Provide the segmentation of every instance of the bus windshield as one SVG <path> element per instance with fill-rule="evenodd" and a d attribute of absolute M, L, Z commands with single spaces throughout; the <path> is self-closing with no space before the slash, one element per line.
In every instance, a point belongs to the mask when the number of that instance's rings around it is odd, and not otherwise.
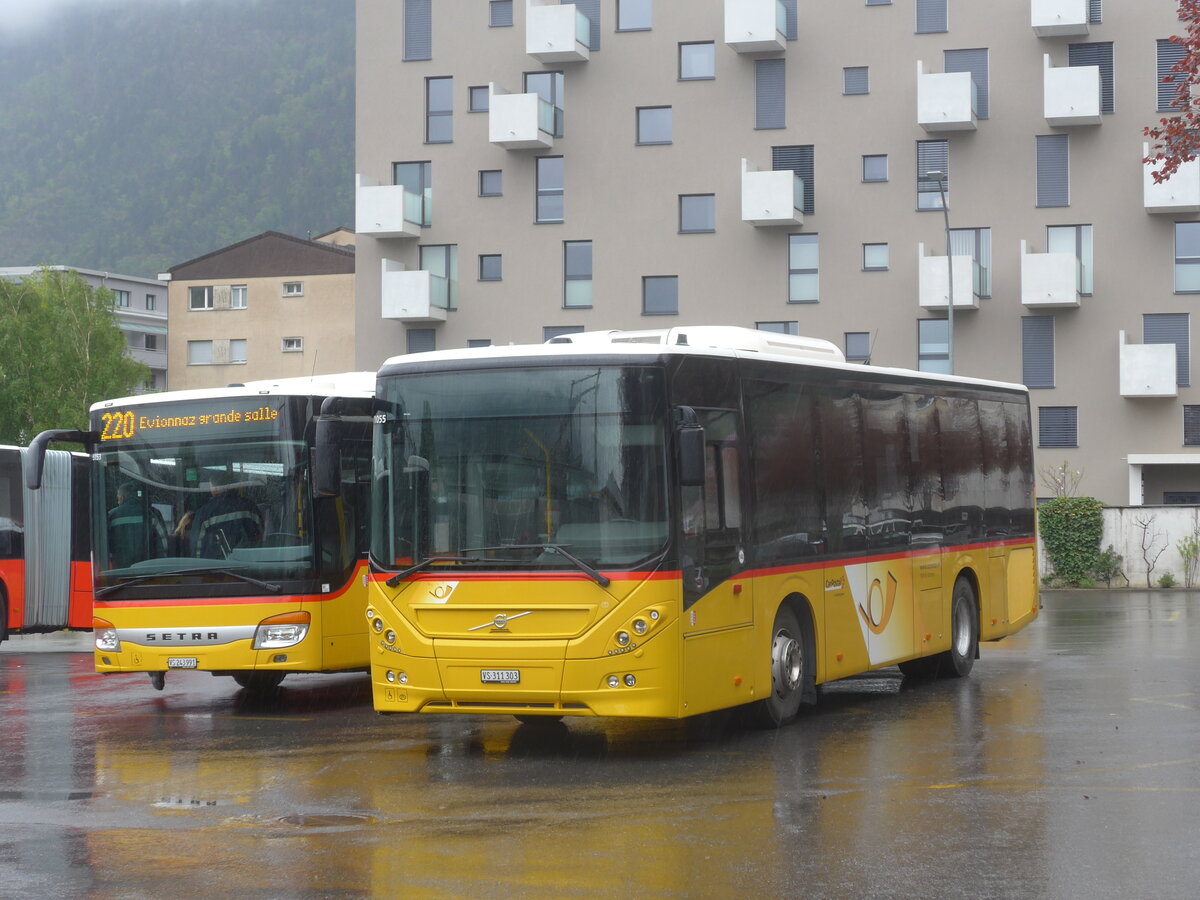
<path fill-rule="evenodd" d="M 373 454 L 372 559 L 385 570 L 402 571 L 411 566 L 485 564 L 490 568 L 632 567 L 662 553 L 667 542 L 666 405 L 662 373 L 653 367 L 591 367 L 571 368 L 515 368 L 384 376 L 378 387 L 383 413 L 377 420 Z"/>

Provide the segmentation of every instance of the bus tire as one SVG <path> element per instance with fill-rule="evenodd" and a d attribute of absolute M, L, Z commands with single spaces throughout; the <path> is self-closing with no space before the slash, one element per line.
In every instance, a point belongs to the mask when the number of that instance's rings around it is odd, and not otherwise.
<path fill-rule="evenodd" d="M 771 689 L 768 696 L 754 704 L 753 713 L 757 725 L 767 728 L 780 728 L 794 721 L 805 698 L 805 684 L 812 681 L 815 660 L 812 651 L 813 643 L 807 623 L 803 624 L 789 605 L 783 604 L 777 611 L 771 633 L 770 657 Z"/>
<path fill-rule="evenodd" d="M 8 623 L 8 608 L 7 595 L 3 587 L 4 586 L 0 586 L 0 643 L 4 642 L 9 636 Z"/>
<path fill-rule="evenodd" d="M 975 591 L 967 577 L 958 577 L 953 590 L 950 628 L 951 632 L 951 648 L 941 655 L 939 676 L 949 678 L 959 678 L 969 675 L 978 652 L 978 607 Z"/>
<path fill-rule="evenodd" d="M 513 714 L 520 724 L 536 727 L 546 727 L 557 726 L 561 724 L 563 717 L 562 715 L 539 715 Z"/>
<path fill-rule="evenodd" d="M 284 679 L 286 673 L 274 671 L 266 672 L 238 672 L 233 674 L 233 680 L 249 694 L 256 695 L 268 695 L 276 690 Z"/>

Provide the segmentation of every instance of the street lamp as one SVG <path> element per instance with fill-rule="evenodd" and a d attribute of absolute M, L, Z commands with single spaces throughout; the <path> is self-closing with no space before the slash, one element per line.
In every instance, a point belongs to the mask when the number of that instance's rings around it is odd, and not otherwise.
<path fill-rule="evenodd" d="M 951 235 L 948 212 L 948 205 L 945 186 L 946 178 L 946 173 L 938 170 L 933 170 L 926 173 L 929 178 L 937 183 L 944 217 L 946 252 L 948 267 L 948 366 L 950 374 L 954 374 L 954 280 L 951 247 Z"/>

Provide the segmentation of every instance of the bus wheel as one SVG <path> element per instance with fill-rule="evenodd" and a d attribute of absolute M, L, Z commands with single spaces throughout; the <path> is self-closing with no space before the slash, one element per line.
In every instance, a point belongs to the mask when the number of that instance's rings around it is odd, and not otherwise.
<path fill-rule="evenodd" d="M 967 579 L 959 578 L 955 584 L 952 599 L 951 624 L 951 648 L 943 654 L 939 674 L 944 677 L 956 678 L 968 675 L 972 668 L 978 649 L 978 621 L 977 602 L 974 590 Z"/>
<path fill-rule="evenodd" d="M 285 676 L 284 672 L 273 671 L 271 672 L 239 672 L 232 675 L 234 681 L 248 693 L 258 695 L 264 695 L 269 694 L 279 687 Z"/>
<path fill-rule="evenodd" d="M 560 724 L 563 716 L 559 715 L 530 715 L 518 714 L 513 716 L 523 725 L 548 727 Z"/>
<path fill-rule="evenodd" d="M 0 588 L 0 644 L 9 637 L 8 624 L 8 613 L 7 596 L 3 588 Z"/>
<path fill-rule="evenodd" d="M 805 678 L 809 677 L 813 661 L 806 653 L 806 649 L 811 643 L 792 609 L 785 604 L 778 609 L 773 626 L 770 652 L 771 694 L 756 704 L 754 711 L 758 725 L 777 728 L 788 724 L 796 718 L 803 699 Z"/>

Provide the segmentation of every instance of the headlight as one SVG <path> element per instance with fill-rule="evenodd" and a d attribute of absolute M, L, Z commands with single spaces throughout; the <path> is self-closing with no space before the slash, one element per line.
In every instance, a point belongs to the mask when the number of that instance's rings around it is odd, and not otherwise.
<path fill-rule="evenodd" d="M 117 630 L 111 623 L 100 619 L 93 619 L 94 640 L 96 649 L 103 652 L 121 652 L 121 644 Z"/>
<path fill-rule="evenodd" d="M 621 631 L 616 634 L 615 639 L 620 646 L 626 646 L 630 640 L 630 636 L 626 631 Z"/>
<path fill-rule="evenodd" d="M 253 649 L 279 649 L 294 646 L 305 638 L 310 627 L 311 617 L 308 612 L 295 612 L 272 617 L 262 621 L 256 629 L 253 645 Z"/>
<path fill-rule="evenodd" d="M 641 619 L 637 619 L 632 622 L 632 627 L 635 633 L 639 635 L 644 635 L 648 629 L 647 623 Z"/>
<path fill-rule="evenodd" d="M 375 618 L 372 623 L 373 630 L 377 633 L 382 633 L 384 628 L 384 624 L 382 620 L 378 618 Z"/>

